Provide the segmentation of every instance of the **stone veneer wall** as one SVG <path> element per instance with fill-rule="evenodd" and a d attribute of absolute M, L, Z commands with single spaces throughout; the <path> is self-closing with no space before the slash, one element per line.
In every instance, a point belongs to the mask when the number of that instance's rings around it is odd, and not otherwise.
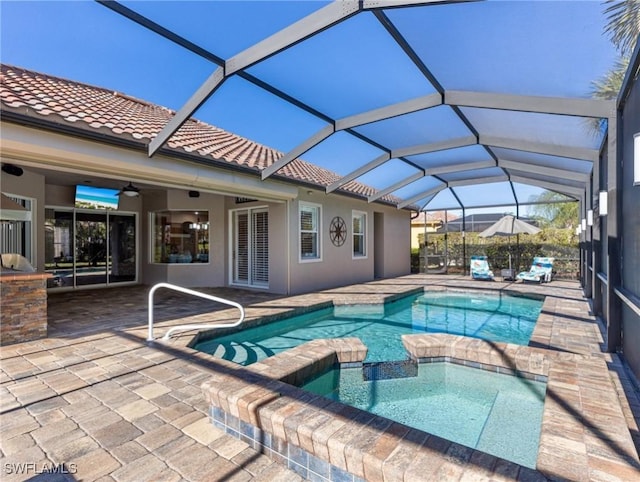
<path fill-rule="evenodd" d="M 357 339 L 315 340 L 247 367 L 233 367 L 202 384 L 204 395 L 210 405 L 213 424 L 310 480 L 345 481 L 458 480 L 465 475 L 472 478 L 522 480 L 635 480 L 640 464 L 604 360 L 599 358 L 443 334 L 433 335 L 403 335 L 403 342 L 411 357 L 420 362 L 428 362 L 435 358 L 461 362 L 481 369 L 525 375 L 537 379 L 547 378 L 547 389 L 536 471 L 499 458 L 299 389 L 287 383 L 298 384 L 334 364 L 361 362 L 366 357 L 366 347 Z"/>
<path fill-rule="evenodd" d="M 4 345 L 28 341 L 47 337 L 47 298 L 46 281 L 52 275 L 40 273 L 3 273 L 0 277 L 0 345 Z"/>

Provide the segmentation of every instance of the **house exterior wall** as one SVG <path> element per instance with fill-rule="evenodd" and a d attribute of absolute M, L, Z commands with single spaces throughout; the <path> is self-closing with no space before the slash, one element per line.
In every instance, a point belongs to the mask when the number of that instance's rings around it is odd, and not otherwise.
<path fill-rule="evenodd" d="M 425 228 L 424 224 L 420 225 L 412 225 L 411 228 L 411 249 L 419 249 L 420 247 L 419 236 L 420 234 L 424 234 L 425 230 Z M 431 232 L 431 230 L 428 231 Z"/>
<path fill-rule="evenodd" d="M 410 212 L 380 205 L 373 205 L 364 201 L 335 196 L 327 196 L 323 192 L 300 189 L 298 199 L 290 203 L 289 258 L 291 274 L 290 294 L 295 294 L 332 287 L 368 281 L 374 279 L 374 273 L 386 277 L 410 274 Z M 321 206 L 320 246 L 321 260 L 300 260 L 299 209 L 301 201 Z M 359 258 L 353 257 L 353 244 L 352 215 L 354 210 L 366 213 L 366 256 Z M 377 264 L 382 273 L 375 273 L 376 265 L 375 261 L 376 251 L 374 243 L 374 226 L 375 218 L 380 219 L 379 215 L 374 218 L 374 212 L 384 213 L 383 261 Z M 333 246 L 329 233 L 331 221 L 335 216 L 339 216 L 345 221 L 347 228 L 346 240 L 342 246 Z"/>
<path fill-rule="evenodd" d="M 31 198 L 36 202 L 33 220 L 35 243 L 34 261 L 38 271 L 44 271 L 45 251 L 45 207 L 74 208 L 75 186 L 55 183 L 64 172 L 96 179 L 94 185 L 99 186 L 99 179 L 109 180 L 112 185 L 130 181 L 148 186 L 138 198 L 121 197 L 118 211 L 137 214 L 137 243 L 138 283 L 150 285 L 160 282 L 167 282 L 189 287 L 218 286 L 232 285 L 230 221 L 234 209 L 244 209 L 261 206 L 269 211 L 269 284 L 268 291 L 279 293 L 298 293 L 404 274 L 410 273 L 410 212 L 352 197 L 338 194 L 327 195 L 322 189 L 311 189 L 277 181 L 260 181 L 257 176 L 233 173 L 161 155 L 149 159 L 144 152 L 104 144 L 81 138 L 3 122 L 2 161 L 15 163 L 24 168 L 24 175 L 7 180 L 3 175 L 3 192 Z M 152 247 L 150 213 L 164 210 L 208 210 L 210 226 L 210 263 L 172 264 L 151 262 Z M 299 262 L 299 225 L 298 209 L 300 200 L 322 205 L 321 240 L 322 262 Z M 366 257 L 353 257 L 352 215 L 354 211 L 366 213 Z M 347 238 L 343 246 L 335 247 L 329 239 L 329 225 L 334 216 L 342 216 L 347 226 Z M 255 196 L 259 201 L 236 203 L 236 196 L 245 198 Z M 188 190 L 200 190 L 200 197 L 188 197 Z M 39 172 L 56 172 L 54 180 Z"/>
<path fill-rule="evenodd" d="M 141 282 L 149 285 L 164 281 L 188 287 L 217 286 L 231 285 L 245 287 L 240 284 L 234 285 L 232 278 L 232 251 L 231 222 L 234 211 L 267 207 L 269 214 L 269 288 L 255 288 L 277 293 L 298 293 L 352 283 L 373 280 L 376 259 L 382 278 L 408 274 L 410 270 L 409 246 L 410 242 L 409 224 L 409 212 L 377 205 L 373 207 L 365 202 L 341 196 L 327 196 L 318 190 L 309 195 L 306 189 L 300 189 L 300 200 L 288 202 L 257 201 L 236 203 L 235 197 L 202 193 L 199 198 L 189 198 L 186 191 L 172 190 L 165 193 L 143 194 L 144 210 L 140 217 L 141 233 Z M 150 262 L 150 213 L 164 210 L 209 210 L 210 264 L 162 264 Z M 298 207 L 301 200 L 322 205 L 321 247 L 323 260 L 318 262 L 299 262 L 299 244 Z M 355 260 L 352 255 L 351 219 L 353 210 L 367 212 L 367 257 Z M 348 225 L 348 236 L 344 246 L 334 247 L 329 239 L 329 225 L 333 217 L 340 215 Z M 375 239 L 381 240 L 384 247 L 380 254 L 375 254 Z M 374 219 L 381 220 L 385 225 L 377 228 L 378 235 L 373 235 L 376 228 Z M 374 212 L 383 215 L 374 217 Z"/>
<path fill-rule="evenodd" d="M 411 249 L 420 249 L 420 237 L 424 238 L 425 230 L 425 224 L 411 224 Z M 434 229 L 431 225 L 427 225 L 426 230 L 427 235 L 430 234 L 437 233 L 439 229 Z"/>
<path fill-rule="evenodd" d="M 626 101 L 622 114 L 621 135 L 619 140 L 622 144 L 621 209 L 621 214 L 619 222 L 622 238 L 621 249 L 621 278 L 622 288 L 629 297 L 635 297 L 636 311 L 623 303 L 622 312 L 623 354 L 636 376 L 640 378 L 640 317 L 637 312 L 640 307 L 637 302 L 640 298 L 640 215 L 637 210 L 640 205 L 640 185 L 633 185 L 634 173 L 634 135 L 640 132 L 640 82 L 636 76 Z"/>
<path fill-rule="evenodd" d="M 286 242 L 288 229 L 287 208 L 288 202 L 284 203 L 269 203 L 269 287 L 272 292 L 287 294 L 289 290 L 288 274 L 289 270 L 288 259 L 288 253 L 289 247 Z"/>
<path fill-rule="evenodd" d="M 383 211 L 384 215 L 383 219 L 384 225 L 382 231 L 383 237 L 384 251 L 383 268 L 380 277 L 384 278 L 388 278 L 406 275 L 410 273 L 411 268 L 410 247 L 410 231 L 408 228 L 410 221 L 410 213 L 392 208 L 388 208 Z M 377 205 L 374 211 L 381 211 Z"/>
<path fill-rule="evenodd" d="M 375 277 L 390 277 L 407 274 L 410 270 L 409 248 L 410 244 L 409 212 L 337 195 L 329 196 L 320 191 L 314 191 L 310 196 L 307 189 L 300 189 L 300 200 L 278 202 L 259 201 L 237 204 L 235 197 L 203 193 L 197 198 L 190 198 L 186 190 L 172 189 L 145 190 L 139 198 L 121 197 L 119 212 L 137 213 L 138 231 L 138 282 L 146 285 L 167 282 L 187 287 L 223 286 L 232 284 L 230 267 L 232 246 L 230 221 L 234 210 L 265 207 L 269 210 L 269 291 L 277 293 L 297 293 L 371 280 Z M 151 213 L 166 210 L 173 211 L 190 210 L 208 211 L 209 217 L 209 263 L 176 264 L 156 263 L 152 262 Z M 31 198 L 36 202 L 33 222 L 36 241 L 36 268 L 44 272 L 44 229 L 45 207 L 74 208 L 75 187 L 45 184 L 44 176 L 26 170 L 8 192 Z M 301 200 L 322 205 L 321 243 L 322 262 L 299 262 L 299 244 L 298 207 Z M 367 217 L 366 233 L 367 253 L 364 258 L 353 258 L 352 215 L 354 211 L 365 212 Z M 329 239 L 329 225 L 334 216 L 341 216 L 347 225 L 347 238 L 343 246 L 335 247 Z"/>

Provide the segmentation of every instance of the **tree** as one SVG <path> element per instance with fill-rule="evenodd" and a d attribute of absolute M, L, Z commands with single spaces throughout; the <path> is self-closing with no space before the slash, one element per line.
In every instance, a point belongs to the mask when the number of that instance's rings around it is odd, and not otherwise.
<path fill-rule="evenodd" d="M 607 0 L 603 3 L 608 6 L 604 12 L 607 16 L 608 22 L 604 29 L 622 56 L 628 59 L 635 47 L 640 31 L 640 0 Z"/>
<path fill-rule="evenodd" d="M 640 34 L 640 0 L 607 0 L 603 3 L 608 6 L 604 11 L 608 21 L 604 29 L 619 52 L 621 56 L 615 63 L 613 68 L 601 77 L 591 83 L 591 97 L 607 100 L 616 98 L 621 88 L 629 64 L 629 60 Z M 589 120 L 589 128 L 596 134 L 604 129 L 606 120 L 602 119 Z"/>
<path fill-rule="evenodd" d="M 616 99 L 629 64 L 629 60 L 640 34 L 640 0 L 607 0 L 603 4 L 609 5 L 604 11 L 608 21 L 604 29 L 619 52 L 621 56 L 616 62 L 613 68 L 598 80 L 592 82 L 592 96 L 601 99 Z"/>
<path fill-rule="evenodd" d="M 629 64 L 629 57 L 622 57 L 617 60 L 613 69 L 609 71 L 599 79 L 591 83 L 592 87 L 592 97 L 600 99 L 615 99 L 617 96 L 620 89 Z"/>
<path fill-rule="evenodd" d="M 600 78 L 591 82 L 591 89 L 590 93 L 591 97 L 604 100 L 610 100 L 616 98 L 621 88 L 629 63 L 629 57 L 622 57 L 615 61 L 614 67 Z M 587 124 L 595 136 L 606 129 L 606 119 L 590 119 Z"/>
<path fill-rule="evenodd" d="M 543 225 L 554 228 L 574 230 L 577 225 L 579 219 L 578 214 L 578 202 L 566 201 L 566 196 L 552 191 L 545 191 L 539 195 L 530 197 L 530 201 L 540 203 L 533 206 L 533 215 L 541 221 Z"/>

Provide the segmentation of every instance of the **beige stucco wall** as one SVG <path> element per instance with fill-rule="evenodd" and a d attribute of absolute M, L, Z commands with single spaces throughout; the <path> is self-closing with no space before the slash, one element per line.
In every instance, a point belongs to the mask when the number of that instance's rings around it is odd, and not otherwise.
<path fill-rule="evenodd" d="M 172 265 L 153 264 L 144 259 L 143 282 L 149 284 L 165 280 L 169 282 L 191 287 L 232 285 L 232 256 L 231 221 L 234 211 L 256 208 L 267 208 L 269 213 L 269 288 L 251 288 L 277 293 L 299 293 L 374 279 L 374 273 L 382 277 L 390 277 L 408 274 L 410 270 L 409 248 L 410 244 L 409 212 L 336 195 L 328 196 L 320 191 L 313 191 L 310 196 L 307 189 L 299 189 L 300 200 L 322 205 L 322 223 L 321 234 L 322 262 L 299 262 L 298 201 L 284 202 L 255 201 L 236 204 L 235 197 L 203 194 L 198 198 L 189 198 L 186 191 L 172 190 L 166 194 L 166 205 L 161 199 L 145 197 L 143 236 L 148 236 L 148 211 L 167 209 L 209 210 L 210 228 L 210 264 Z M 354 259 L 352 255 L 351 218 L 353 210 L 367 212 L 367 257 Z M 329 225 L 334 216 L 340 215 L 348 225 L 348 239 L 342 247 L 333 246 L 329 238 Z M 376 238 L 374 219 L 384 223 Z M 384 248 L 377 252 L 374 248 L 377 240 Z M 144 242 L 145 251 L 150 242 L 147 238 Z"/>
<path fill-rule="evenodd" d="M 382 230 L 384 249 L 384 256 L 382 270 L 379 276 L 384 278 L 388 278 L 406 275 L 410 273 L 411 266 L 410 253 L 410 212 L 388 207 L 383 209 L 376 206 L 375 211 L 384 213 L 383 219 L 384 225 Z"/>
<path fill-rule="evenodd" d="M 410 243 L 409 212 L 337 195 L 327 195 L 320 191 L 311 191 L 307 189 L 300 189 L 298 199 L 290 203 L 289 213 L 291 230 L 289 231 L 290 293 L 295 294 L 337 286 L 373 280 L 374 273 L 385 277 L 407 274 L 410 272 Z M 299 260 L 299 251 L 298 214 L 301 201 L 320 205 L 322 220 L 320 238 L 321 260 L 303 261 Z M 367 245 L 367 255 L 363 258 L 354 258 L 352 240 L 352 214 L 353 210 L 367 213 L 366 239 Z M 342 217 L 347 225 L 347 238 L 344 245 L 337 247 L 330 242 L 329 229 L 331 221 L 336 215 Z M 384 222 L 383 257 L 377 267 L 382 272 L 376 273 L 376 258 L 382 254 L 375 249 L 375 219 L 380 220 L 380 216 L 374 217 L 374 212 L 382 213 Z"/>
<path fill-rule="evenodd" d="M 425 234 L 425 228 L 424 224 L 416 224 L 411 226 L 411 249 L 419 249 L 419 236 Z M 427 235 L 438 232 L 438 229 L 434 229 L 430 224 L 426 229 Z"/>
<path fill-rule="evenodd" d="M 417 249 L 420 247 L 419 242 L 419 236 L 420 234 L 424 234 L 425 230 L 424 225 L 412 225 L 411 228 L 411 248 L 413 249 Z M 430 228 L 427 232 L 433 232 Z"/>

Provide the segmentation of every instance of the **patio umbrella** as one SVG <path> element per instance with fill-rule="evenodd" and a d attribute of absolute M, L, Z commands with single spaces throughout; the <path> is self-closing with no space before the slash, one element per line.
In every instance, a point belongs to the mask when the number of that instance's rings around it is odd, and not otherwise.
<path fill-rule="evenodd" d="M 512 235 L 523 234 L 536 234 L 542 230 L 511 215 L 505 215 L 495 223 L 479 234 L 480 237 L 487 238 L 497 236 L 506 236 L 511 237 Z M 511 270 L 511 262 L 510 239 L 509 240 L 509 270 Z"/>

